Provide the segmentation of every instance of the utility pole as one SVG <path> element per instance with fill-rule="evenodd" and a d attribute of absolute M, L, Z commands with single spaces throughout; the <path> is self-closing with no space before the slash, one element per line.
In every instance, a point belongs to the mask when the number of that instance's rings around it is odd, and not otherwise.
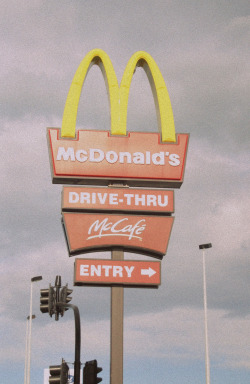
<path fill-rule="evenodd" d="M 199 245 L 199 249 L 202 249 L 203 257 L 203 283 L 204 303 L 204 312 L 205 340 L 205 353 L 206 373 L 206 384 L 210 384 L 210 368 L 209 355 L 208 338 L 208 334 L 207 315 L 207 300 L 206 281 L 206 277 L 205 258 L 205 249 L 213 247 L 211 243 L 208 243 L 206 244 Z"/>

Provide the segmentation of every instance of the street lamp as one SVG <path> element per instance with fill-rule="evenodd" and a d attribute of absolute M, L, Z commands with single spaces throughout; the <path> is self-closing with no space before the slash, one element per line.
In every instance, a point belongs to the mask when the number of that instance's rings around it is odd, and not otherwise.
<path fill-rule="evenodd" d="M 36 282 L 42 280 L 42 276 L 36 276 L 32 278 L 31 279 L 30 303 L 30 307 L 29 324 L 29 333 L 28 344 L 28 348 L 27 367 L 27 373 L 26 378 L 27 382 L 24 384 L 30 384 L 30 367 L 31 349 L 31 336 L 32 318 L 32 294 L 33 282 Z"/>
<path fill-rule="evenodd" d="M 24 380 L 24 384 L 27 384 L 27 361 L 28 345 L 28 329 L 30 316 L 27 316 L 26 327 L 26 336 L 25 353 L 25 371 Z M 36 316 L 34 315 L 32 315 L 32 320 L 36 318 Z"/>
<path fill-rule="evenodd" d="M 199 249 L 202 249 L 203 253 L 203 281 L 204 301 L 204 309 L 205 329 L 205 350 L 206 370 L 206 384 L 210 384 L 210 372 L 209 359 L 208 340 L 208 336 L 207 317 L 207 302 L 206 283 L 206 279 L 205 260 L 205 249 L 211 248 L 213 244 L 209 243 L 206 243 L 208 244 L 203 244 L 199 245 Z"/>

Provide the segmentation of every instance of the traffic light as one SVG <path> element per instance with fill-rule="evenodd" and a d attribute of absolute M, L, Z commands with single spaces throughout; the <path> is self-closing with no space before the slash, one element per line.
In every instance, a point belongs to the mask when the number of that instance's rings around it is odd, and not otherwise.
<path fill-rule="evenodd" d="M 55 288 L 54 286 L 55 292 L 55 300 L 56 304 L 60 301 L 59 300 L 59 296 L 61 287 L 61 276 L 57 275 L 55 281 Z M 60 310 L 57 305 L 56 305 L 55 312 L 55 320 L 58 321 L 59 319 Z"/>
<path fill-rule="evenodd" d="M 62 364 L 60 365 L 50 366 L 49 369 L 50 374 L 49 381 L 50 384 L 67 384 L 68 382 L 68 374 L 69 368 L 65 361 L 62 358 Z"/>
<path fill-rule="evenodd" d="M 97 384 L 101 382 L 102 380 L 102 378 L 97 377 L 97 374 L 101 372 L 102 370 L 102 368 L 97 366 L 97 362 L 96 360 L 92 360 L 85 363 L 85 366 L 83 370 L 83 384 Z"/>
<path fill-rule="evenodd" d="M 63 316 L 65 311 L 69 308 L 63 308 L 59 303 L 68 304 L 73 298 L 68 296 L 74 291 L 70 289 L 69 290 L 68 285 L 61 287 L 61 276 L 57 275 L 55 281 L 55 286 L 51 286 L 49 283 L 49 289 L 40 289 L 40 311 L 43 313 L 49 313 L 50 316 L 55 315 L 55 320 L 59 320 L 59 315 Z"/>
<path fill-rule="evenodd" d="M 63 286 L 60 291 L 59 302 L 61 302 L 65 304 L 68 304 L 72 299 L 73 298 L 68 296 L 74 291 L 72 289 L 68 289 L 68 284 L 65 285 L 67 286 Z M 65 311 L 69 309 L 67 308 L 62 307 L 61 306 L 60 311 L 61 316 L 63 316 Z"/>
<path fill-rule="evenodd" d="M 50 316 L 52 317 L 52 316 L 55 312 L 55 291 L 53 287 L 49 286 L 49 289 L 41 289 L 40 292 L 40 311 L 43 313 L 49 313 Z"/>

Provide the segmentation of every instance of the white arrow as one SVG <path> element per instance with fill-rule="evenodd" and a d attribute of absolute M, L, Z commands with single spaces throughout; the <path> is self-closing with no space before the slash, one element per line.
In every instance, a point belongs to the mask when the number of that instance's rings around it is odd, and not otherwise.
<path fill-rule="evenodd" d="M 141 275 L 148 275 L 149 277 L 153 276 L 156 272 L 157 271 L 153 270 L 150 266 L 148 269 L 141 269 Z"/>

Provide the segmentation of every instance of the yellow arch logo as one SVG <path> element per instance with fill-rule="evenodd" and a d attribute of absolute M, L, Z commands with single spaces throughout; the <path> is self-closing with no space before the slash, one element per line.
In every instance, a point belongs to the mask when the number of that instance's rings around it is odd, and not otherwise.
<path fill-rule="evenodd" d="M 136 66 L 142 66 L 146 73 L 149 80 L 154 98 L 157 114 L 158 126 L 162 136 L 162 142 L 176 142 L 173 113 L 170 100 L 164 80 L 160 71 L 154 59 L 147 52 L 139 51 L 132 55 L 126 67 L 119 87 L 116 75 L 111 61 L 108 55 L 102 49 L 94 49 L 87 54 L 80 64 L 73 78 L 67 98 L 63 116 L 61 132 L 61 137 L 75 138 L 75 134 L 76 120 L 79 101 L 83 84 L 89 69 L 95 64 L 99 66 L 103 75 L 109 96 L 111 120 L 111 135 L 126 135 L 127 111 L 129 92 L 132 79 Z"/>

